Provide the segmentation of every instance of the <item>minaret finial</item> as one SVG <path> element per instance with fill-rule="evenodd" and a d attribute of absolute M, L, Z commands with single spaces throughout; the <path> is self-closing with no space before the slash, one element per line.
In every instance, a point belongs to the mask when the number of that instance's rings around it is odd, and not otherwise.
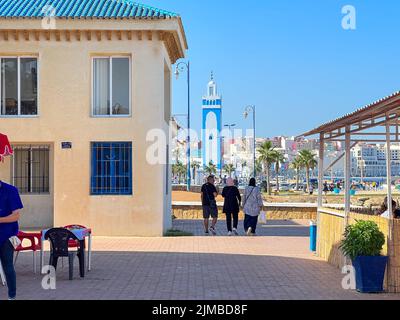
<path fill-rule="evenodd" d="M 211 79 L 213 82 L 214 79 L 214 75 L 212 70 L 211 72 Z"/>

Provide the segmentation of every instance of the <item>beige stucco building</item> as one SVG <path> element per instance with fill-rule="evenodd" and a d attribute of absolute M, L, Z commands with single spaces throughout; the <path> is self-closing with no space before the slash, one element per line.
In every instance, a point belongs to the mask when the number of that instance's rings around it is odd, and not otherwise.
<path fill-rule="evenodd" d="M 7 134 L 15 150 L 15 154 L 0 165 L 0 179 L 20 188 L 25 208 L 21 220 L 22 227 L 36 228 L 77 224 L 90 225 L 95 235 L 112 236 L 162 236 L 171 225 L 170 168 L 168 158 L 168 141 L 165 146 L 165 162 L 154 165 L 146 160 L 146 152 L 153 142 L 147 140 L 147 133 L 153 129 L 162 129 L 168 138 L 168 128 L 171 115 L 171 65 L 184 56 L 187 46 L 185 35 L 180 17 L 172 13 L 136 4 L 127 0 L 88 1 L 66 0 L 54 0 L 54 8 L 31 7 L 19 1 L 1 1 L 0 8 L 0 132 Z"/>

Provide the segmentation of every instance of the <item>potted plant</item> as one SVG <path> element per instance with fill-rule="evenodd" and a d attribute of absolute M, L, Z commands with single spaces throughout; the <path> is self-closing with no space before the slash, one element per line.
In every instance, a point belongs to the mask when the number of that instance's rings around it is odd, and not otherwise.
<path fill-rule="evenodd" d="M 385 236 L 379 229 L 378 225 L 374 222 L 370 221 L 357 221 L 354 225 L 350 225 L 345 229 L 344 239 L 339 247 L 345 255 L 351 258 L 356 274 L 356 290 L 362 293 L 376 293 L 383 292 L 383 284 L 388 258 L 388 257 L 380 255 L 385 242 Z"/>

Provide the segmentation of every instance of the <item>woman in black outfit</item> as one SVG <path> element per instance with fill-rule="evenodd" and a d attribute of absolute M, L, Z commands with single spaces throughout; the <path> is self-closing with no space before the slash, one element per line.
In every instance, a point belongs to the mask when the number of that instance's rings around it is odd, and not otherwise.
<path fill-rule="evenodd" d="M 223 190 L 222 195 L 224 199 L 224 204 L 223 211 L 226 215 L 227 226 L 228 232 L 228 236 L 238 235 L 237 229 L 238 227 L 239 213 L 240 209 L 241 197 L 239 190 L 234 184 L 234 180 L 231 178 L 227 178 L 227 186 Z M 233 218 L 233 229 L 232 226 L 232 216 Z"/>

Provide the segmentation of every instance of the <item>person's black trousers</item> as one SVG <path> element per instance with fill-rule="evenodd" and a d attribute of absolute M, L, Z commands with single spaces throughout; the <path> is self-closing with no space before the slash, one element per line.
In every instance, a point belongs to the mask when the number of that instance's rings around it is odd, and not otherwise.
<path fill-rule="evenodd" d="M 252 233 L 255 234 L 256 232 L 258 220 L 258 216 L 254 217 L 253 216 L 245 215 L 244 224 L 244 228 L 246 233 L 250 226 L 252 229 Z"/>
<path fill-rule="evenodd" d="M 232 232 L 233 231 L 232 226 L 232 216 L 233 218 L 233 228 L 236 229 L 238 228 L 239 213 L 228 213 L 230 214 L 226 214 L 226 219 L 228 232 Z"/>
<path fill-rule="evenodd" d="M 13 300 L 16 296 L 16 273 L 14 267 L 13 261 L 14 255 L 14 247 L 8 239 L 0 246 L 0 258 L 2 265 L 6 278 L 8 290 L 8 297 Z"/>

